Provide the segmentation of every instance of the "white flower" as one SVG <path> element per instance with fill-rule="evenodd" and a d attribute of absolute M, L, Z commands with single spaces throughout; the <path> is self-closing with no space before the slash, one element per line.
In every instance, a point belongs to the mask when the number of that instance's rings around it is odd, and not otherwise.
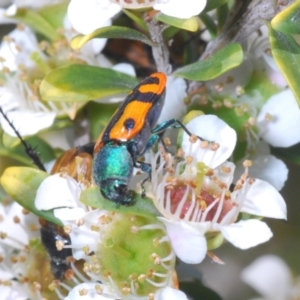
<path fill-rule="evenodd" d="M 2 68 L 5 78 L 4 84 L 0 89 L 0 105 L 2 109 L 7 115 L 9 119 L 22 136 L 33 135 L 41 130 L 50 127 L 53 123 L 57 112 L 52 111 L 48 106 L 39 101 L 34 84 L 30 82 L 26 68 L 30 69 L 34 66 L 29 57 L 33 51 L 38 51 L 38 42 L 30 29 L 26 27 L 23 29 L 15 29 L 6 39 L 1 45 L 0 50 L 0 56 L 5 60 L 2 64 Z M 1 114 L 0 118 L 1 126 L 5 132 L 12 136 L 17 136 Z"/>
<path fill-rule="evenodd" d="M 298 129 L 300 128 L 300 112 L 295 98 L 291 90 L 286 90 L 272 96 L 261 109 L 257 117 L 257 123 L 260 133 L 260 137 L 264 139 L 266 142 L 275 147 L 289 147 L 295 144 L 300 142 L 300 133 Z"/>
<path fill-rule="evenodd" d="M 62 221 L 64 225 L 68 225 L 73 227 L 73 230 L 69 234 L 72 242 L 73 250 L 73 256 L 77 259 L 83 258 L 84 254 L 82 247 L 85 245 L 95 245 L 94 241 L 98 238 L 97 232 L 91 232 L 89 224 L 89 220 L 99 218 L 107 213 L 106 211 L 94 210 L 82 204 L 79 200 L 81 192 L 85 187 L 68 175 L 63 175 L 58 173 L 48 177 L 42 182 L 37 191 L 35 202 L 36 208 L 40 210 L 47 210 L 54 209 L 54 215 Z M 80 229 L 77 222 L 81 219 L 84 224 L 80 224 Z M 97 249 L 91 248 L 93 251 Z"/>
<path fill-rule="evenodd" d="M 41 101 L 38 91 L 39 87 L 39 80 L 43 75 L 41 72 L 40 66 L 35 64 L 31 58 L 33 52 L 40 56 L 42 64 L 48 65 L 49 59 L 39 48 L 38 42 L 32 31 L 27 27 L 19 26 L 7 36 L 1 44 L 0 49 L 0 53 L 2 69 L 5 80 L 3 86 L 0 87 L 0 106 L 9 119 L 22 136 L 33 135 L 52 126 L 55 120 L 56 116 L 64 116 L 68 114 L 70 118 L 74 118 L 78 108 L 78 104 L 63 102 L 59 103 L 55 102 L 46 102 Z M 98 54 L 100 49 L 97 44 L 97 41 L 91 41 L 80 51 L 76 52 L 75 56 L 79 59 L 84 60 L 89 64 L 94 65 L 101 65 L 103 61 L 102 56 Z M 51 57 L 52 63 L 56 60 L 65 60 L 67 63 L 67 54 L 71 51 L 69 47 L 63 48 Z M 17 135 L 2 115 L 0 115 L 0 120 L 1 126 L 6 133 L 14 137 Z M 113 67 L 117 70 L 129 73 L 131 75 L 135 75 L 133 67 L 128 64 L 120 64 Z M 60 135 L 59 147 L 69 148 L 65 136 Z M 71 29 L 66 29 L 64 33 L 68 36 Z M 112 67 L 112 65 L 105 64 L 106 67 Z"/>
<path fill-rule="evenodd" d="M 106 252 L 105 259 L 106 262 L 113 258 L 119 260 L 119 264 L 128 264 L 132 265 L 132 258 L 127 262 L 120 259 L 126 260 L 127 256 L 123 257 L 122 252 L 124 242 L 121 237 L 118 237 L 118 231 L 122 230 L 122 235 L 126 241 L 126 236 L 132 227 L 132 237 L 130 241 L 131 246 L 135 244 L 135 232 L 151 231 L 159 233 L 157 240 L 158 244 L 154 245 L 157 253 L 164 253 L 158 248 L 162 247 L 166 252 L 165 257 L 157 257 L 161 263 L 160 271 L 150 278 L 145 277 L 144 280 L 152 286 L 153 292 L 156 300 L 166 300 L 170 299 L 187 300 L 185 294 L 173 288 L 176 284 L 172 278 L 172 272 L 175 261 L 175 256 L 172 250 L 168 244 L 168 239 L 163 225 L 159 223 L 150 224 L 138 216 L 130 218 L 125 214 L 119 214 L 97 209 L 94 210 L 80 203 L 79 199 L 81 190 L 80 184 L 67 175 L 55 174 L 44 180 L 38 189 L 35 204 L 38 209 L 54 209 L 55 216 L 61 220 L 69 231 L 72 244 L 73 255 L 75 259 L 83 259 L 86 261 L 84 271 L 96 282 L 88 282 L 78 285 L 72 289 L 66 299 L 77 299 L 84 291 L 85 295 L 82 299 L 93 299 L 97 296 L 101 299 L 118 299 L 120 298 L 129 300 L 134 299 L 145 299 L 137 295 L 138 285 L 134 284 L 136 277 L 132 279 L 127 295 L 124 295 L 119 289 L 119 283 L 114 281 L 113 276 L 108 278 L 102 274 L 101 265 L 102 252 L 101 248 L 112 253 L 112 258 Z M 146 257 L 149 257 L 148 248 L 153 246 L 153 237 L 149 240 L 146 236 L 142 244 L 143 248 L 138 250 L 138 256 L 143 255 L 143 251 L 146 251 Z M 121 244 L 117 246 L 117 251 L 112 247 L 105 246 L 112 241 Z M 95 281 L 108 282 L 111 287 L 109 291 L 106 286 L 100 285 Z M 136 251 L 135 247 L 131 248 L 124 247 L 125 252 Z M 127 270 L 123 266 L 121 270 Z M 115 256 L 120 254 L 121 258 Z M 135 219 L 138 219 L 135 226 Z"/>
<path fill-rule="evenodd" d="M 285 163 L 281 160 L 272 155 L 270 149 L 269 145 L 263 141 L 259 141 L 256 151 L 257 152 L 250 156 L 249 157 L 253 163 L 253 165 L 249 171 L 249 175 L 252 177 L 261 179 L 268 182 L 273 186 L 279 191 L 282 189 L 288 177 L 288 169 Z M 243 161 L 239 161 L 237 164 L 234 176 L 235 180 L 238 180 L 243 173 L 244 172 Z"/>
<path fill-rule="evenodd" d="M 89 300 L 96 299 L 101 300 L 112 299 L 119 299 L 117 295 L 113 295 L 107 286 L 99 283 L 87 282 L 86 283 L 82 283 L 77 285 L 69 292 L 68 296 L 63 299 L 66 300 Z"/>
<path fill-rule="evenodd" d="M 77 31 L 84 34 L 88 34 L 99 28 L 107 25 L 107 21 L 120 12 L 122 8 L 129 9 L 135 9 L 147 7 L 153 7 L 153 9 L 162 11 L 164 14 L 175 17 L 185 19 L 198 15 L 205 7 L 206 3 L 206 0 L 189 0 L 185 2 L 178 0 L 161 0 L 149 1 L 151 0 L 139 1 L 134 0 L 129 3 L 127 1 L 93 0 L 88 0 L 84 1 L 78 0 L 72 0 L 69 5 L 68 11 L 68 15 L 73 26 Z"/>
<path fill-rule="evenodd" d="M 37 242 L 40 236 L 40 225 L 37 217 L 31 213 L 27 212 L 18 204 L 14 202 L 5 206 L 0 202 L 0 213 L 1 217 L 0 226 L 1 230 L 0 249 L 0 254 L 1 258 L 0 265 L 0 289 L 1 299 L 15 299 L 19 300 L 32 299 L 36 299 L 37 292 L 36 288 L 38 284 L 43 285 L 40 274 L 48 276 L 48 282 L 52 277 L 46 273 L 45 265 L 49 264 L 46 252 L 37 246 Z M 40 269 L 34 271 L 31 269 L 37 266 L 35 261 L 36 257 L 43 258 L 43 262 L 39 264 Z M 37 291 L 40 295 L 41 290 Z M 36 282 L 33 283 L 33 277 Z"/>
<path fill-rule="evenodd" d="M 246 170 L 237 183 L 233 192 L 228 189 L 232 183 L 235 165 L 225 160 L 232 154 L 236 141 L 236 134 L 226 123 L 214 116 L 205 115 L 195 118 L 185 126 L 192 133 L 214 143 L 201 142 L 197 140 L 190 141 L 190 137 L 184 132 L 182 148 L 185 153 L 180 161 L 169 155 L 157 153 L 152 161 L 152 187 L 154 203 L 163 216 L 160 220 L 164 222 L 173 247 L 176 254 L 183 261 L 189 263 L 198 263 L 202 261 L 207 251 L 207 244 L 205 233 L 221 233 L 223 237 L 237 247 L 244 249 L 255 246 L 270 239 L 273 234 L 265 223 L 257 219 L 252 219 L 236 221 L 240 212 L 263 217 L 286 218 L 286 205 L 280 194 L 267 182 L 257 179 L 248 178 L 248 161 L 245 166 Z M 159 162 L 159 168 L 155 166 Z M 164 171 L 164 165 L 167 172 Z"/>
<path fill-rule="evenodd" d="M 299 278 L 293 279 L 290 271 L 288 267 L 283 260 L 276 256 L 272 255 L 265 255 L 255 260 L 252 264 L 245 268 L 241 274 L 242 280 L 248 284 L 256 290 L 263 296 L 265 300 L 287 300 L 298 299 L 300 295 L 300 282 Z"/>
<path fill-rule="evenodd" d="M 3 204 L 0 204 L 0 214 L 2 217 L 0 221 L 0 229 L 2 236 L 0 240 L 0 244 L 12 247 L 15 249 L 23 250 L 29 243 L 30 239 L 35 238 L 39 236 L 39 230 L 40 226 L 38 220 L 36 216 L 32 214 L 26 214 L 23 208 L 18 203 L 14 202 L 8 206 L 4 206 Z"/>
<path fill-rule="evenodd" d="M 187 91 L 187 85 L 184 79 L 171 76 L 167 76 L 166 92 L 165 101 L 163 106 L 162 111 L 156 124 L 160 124 L 171 119 L 181 119 L 186 112 L 187 107 L 184 101 L 187 96 L 186 89 Z"/>
<path fill-rule="evenodd" d="M 245 136 L 247 143 L 247 151 L 244 158 L 257 162 L 250 171 L 250 175 L 267 181 L 279 190 L 283 187 L 288 175 L 288 170 L 284 162 L 270 155 L 270 149 L 265 153 L 260 152 L 260 144 L 261 140 L 274 147 L 289 147 L 300 142 L 300 131 L 296 129 L 300 127 L 300 112 L 295 98 L 290 89 L 283 90 L 287 84 L 275 63 L 273 58 L 269 54 L 270 46 L 267 26 L 262 26 L 260 30 L 262 34 L 253 33 L 248 39 L 243 63 L 239 66 L 227 72 L 218 78 L 209 82 L 208 85 L 211 89 L 211 95 L 206 96 L 218 108 L 218 102 L 225 102 L 229 99 L 229 108 L 235 111 L 237 120 L 240 116 L 243 123 L 243 139 Z M 254 77 L 261 77 L 266 83 L 263 88 L 259 85 L 258 80 Z M 267 94 L 274 93 L 268 100 L 264 94 L 267 90 Z M 251 79 L 252 81 L 251 87 L 247 86 Z M 240 161 L 237 169 L 242 169 Z M 216 97 L 216 104 L 212 97 Z M 255 84 L 257 84 L 257 90 L 255 90 Z M 278 172 L 273 172 L 276 168 Z M 244 88 L 247 90 L 244 94 Z M 261 172 L 263 167 L 264 172 Z"/>

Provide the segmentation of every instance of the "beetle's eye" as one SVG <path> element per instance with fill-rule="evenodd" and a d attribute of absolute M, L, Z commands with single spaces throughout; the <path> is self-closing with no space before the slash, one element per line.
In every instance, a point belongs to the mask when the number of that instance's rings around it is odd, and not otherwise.
<path fill-rule="evenodd" d="M 125 184 L 117 184 L 119 185 L 114 185 L 114 188 L 116 192 L 120 195 L 128 193 L 127 192 L 127 185 Z"/>

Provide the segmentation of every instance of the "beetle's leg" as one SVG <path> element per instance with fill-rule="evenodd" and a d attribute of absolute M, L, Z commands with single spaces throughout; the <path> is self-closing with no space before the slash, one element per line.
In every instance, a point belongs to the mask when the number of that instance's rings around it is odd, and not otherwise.
<path fill-rule="evenodd" d="M 192 136 L 192 134 L 186 127 L 182 122 L 177 119 L 171 119 L 169 120 L 164 122 L 158 125 L 154 128 L 152 129 L 152 133 L 155 134 L 159 134 L 163 133 L 168 129 L 173 129 L 180 128 L 184 130 L 189 136 Z M 204 139 L 198 136 L 197 137 L 202 141 L 204 141 Z"/>
<path fill-rule="evenodd" d="M 46 171 L 45 167 L 40 158 L 36 150 L 36 147 L 33 147 L 26 142 L 22 137 L 11 121 L 9 119 L 0 106 L 0 112 L 13 130 L 17 136 L 24 147 L 26 154 L 31 158 L 33 162 L 40 170 L 45 171 Z"/>
<path fill-rule="evenodd" d="M 141 185 L 142 192 L 141 194 L 143 198 L 146 196 L 146 191 L 144 185 L 147 180 L 151 180 L 151 165 L 143 162 L 139 162 L 139 168 L 145 173 L 147 173 L 147 177 L 142 180 Z"/>

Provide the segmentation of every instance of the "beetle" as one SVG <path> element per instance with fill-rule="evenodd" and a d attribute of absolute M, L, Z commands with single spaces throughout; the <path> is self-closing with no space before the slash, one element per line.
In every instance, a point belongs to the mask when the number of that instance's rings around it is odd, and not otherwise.
<path fill-rule="evenodd" d="M 94 181 L 100 188 L 100 192 L 105 198 L 118 204 L 127 205 L 131 203 L 131 193 L 129 189 L 129 184 L 132 177 L 134 166 L 149 174 L 141 183 L 142 189 L 142 196 L 145 196 L 145 192 L 144 183 L 151 178 L 151 169 L 149 165 L 138 160 L 148 150 L 153 146 L 159 138 L 162 142 L 165 149 L 166 149 L 161 136 L 164 131 L 169 128 L 181 128 L 191 135 L 185 126 L 178 119 L 172 119 L 155 126 L 164 105 L 167 78 L 165 74 L 160 72 L 156 72 L 143 80 L 132 90 L 114 114 L 100 135 L 95 145 L 93 163 L 93 177 Z"/>
<path fill-rule="evenodd" d="M 41 218 L 38 219 L 41 226 L 40 231 L 41 237 L 41 241 L 48 255 L 52 273 L 55 279 L 61 280 L 64 278 L 66 271 L 70 269 L 69 257 L 72 257 L 72 249 L 66 247 L 61 250 L 57 250 L 56 243 L 57 241 L 61 241 L 65 245 L 71 245 L 71 241 L 70 237 L 63 229 L 63 227 Z M 81 158 L 85 167 L 83 174 L 86 179 L 90 181 L 91 180 L 92 166 L 92 158 L 94 143 L 90 143 L 83 146 L 72 148 L 62 154 L 55 163 L 51 171 L 51 175 L 64 170 L 72 177 L 76 180 L 78 180 L 77 166 L 75 161 L 77 157 Z M 0 112 L 18 137 L 24 147 L 26 154 L 31 158 L 33 162 L 40 170 L 45 171 L 46 170 L 35 148 L 29 145 L 22 137 L 7 116 L 0 106 Z"/>

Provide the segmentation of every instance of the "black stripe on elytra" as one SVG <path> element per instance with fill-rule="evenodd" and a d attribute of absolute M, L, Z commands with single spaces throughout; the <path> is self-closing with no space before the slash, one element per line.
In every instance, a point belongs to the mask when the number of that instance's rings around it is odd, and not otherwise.
<path fill-rule="evenodd" d="M 153 84 L 158 85 L 159 83 L 159 78 L 157 77 L 146 77 L 141 83 L 136 86 L 133 90 L 125 99 L 121 104 L 117 111 L 113 116 L 107 126 L 102 138 L 102 142 L 106 143 L 110 140 L 109 136 L 111 130 L 119 119 L 121 118 L 126 107 L 130 102 L 137 101 L 147 103 L 153 103 L 152 107 L 158 102 L 165 91 L 165 87 L 161 94 L 153 93 L 154 92 L 141 93 L 139 90 L 140 86 L 148 84 Z"/>

